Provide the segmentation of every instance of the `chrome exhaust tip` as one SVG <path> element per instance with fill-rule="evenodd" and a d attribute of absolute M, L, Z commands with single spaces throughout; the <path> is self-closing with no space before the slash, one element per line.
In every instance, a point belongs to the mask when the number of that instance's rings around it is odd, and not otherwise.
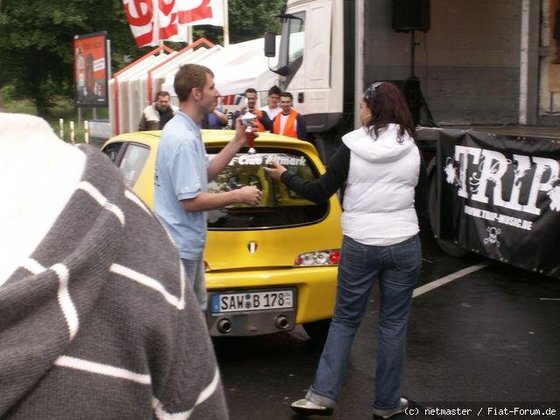
<path fill-rule="evenodd" d="M 278 329 L 283 330 L 287 329 L 289 327 L 289 323 L 288 318 L 284 315 L 278 315 L 275 320 L 275 325 Z"/>
<path fill-rule="evenodd" d="M 229 333 L 232 329 L 232 325 L 230 319 L 226 318 L 221 318 L 217 323 L 217 328 L 220 333 L 225 334 Z"/>

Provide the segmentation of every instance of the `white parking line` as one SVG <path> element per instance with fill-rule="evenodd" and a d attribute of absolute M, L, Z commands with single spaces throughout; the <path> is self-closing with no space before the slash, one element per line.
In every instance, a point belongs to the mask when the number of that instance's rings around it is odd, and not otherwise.
<path fill-rule="evenodd" d="M 491 264 L 489 262 L 484 262 L 463 269 L 431 282 L 415 289 L 413 293 L 413 298 L 421 295 L 441 286 L 484 268 Z"/>

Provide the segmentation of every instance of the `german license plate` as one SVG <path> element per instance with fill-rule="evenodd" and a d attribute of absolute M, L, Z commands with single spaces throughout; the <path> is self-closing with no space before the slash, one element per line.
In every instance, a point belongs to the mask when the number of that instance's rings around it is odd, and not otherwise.
<path fill-rule="evenodd" d="M 275 309 L 293 308 L 294 304 L 294 295 L 293 290 L 269 290 L 263 291 L 216 294 L 212 295 L 211 300 L 212 313 L 236 312 Z"/>

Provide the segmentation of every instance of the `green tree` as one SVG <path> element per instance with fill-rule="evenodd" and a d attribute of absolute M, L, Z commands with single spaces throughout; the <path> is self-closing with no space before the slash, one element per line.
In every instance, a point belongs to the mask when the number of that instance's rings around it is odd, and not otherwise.
<path fill-rule="evenodd" d="M 277 32 L 280 27 L 279 19 L 276 17 L 279 13 L 284 0 L 229 0 L 229 11 L 230 43 L 237 43 L 248 40 L 262 37 L 266 31 L 270 31 Z"/>
<path fill-rule="evenodd" d="M 280 28 L 280 22 L 277 16 L 285 0 L 228 0 L 229 18 L 229 29 L 230 43 L 237 43 L 262 37 L 266 31 L 278 32 Z M 203 36 L 216 43 L 223 44 L 223 29 L 220 27 L 206 26 L 194 26 L 194 32 L 195 38 Z"/>
<path fill-rule="evenodd" d="M 62 96 L 73 97 L 73 39 L 74 35 L 105 31 L 109 32 L 114 52 L 112 62 L 117 66 L 123 63 L 123 55 L 138 55 L 142 53 L 136 49 L 125 17 L 121 0 L 0 0 L 0 87 L 11 83 L 15 88 L 15 95 L 20 98 L 28 98 L 33 100 L 40 115 L 47 116 L 57 97 Z"/>
<path fill-rule="evenodd" d="M 134 59 L 150 51 L 152 47 L 137 48 L 125 16 L 122 0 L 0 0 L 0 87 L 8 84 L 14 86 L 14 96 L 21 98 L 29 98 L 34 102 L 40 115 L 47 116 L 56 99 L 61 96 L 72 98 L 74 81 L 73 72 L 74 59 L 72 46 L 74 36 L 102 31 L 106 31 L 111 41 L 111 60 L 113 73 L 125 65 L 125 59 Z M 229 0 L 229 26 L 230 44 L 261 37 L 267 30 L 277 31 L 280 25 L 276 16 L 284 0 Z M 195 38 L 203 36 L 216 43 L 223 43 L 223 31 L 221 27 L 195 26 L 194 32 Z M 174 49 L 182 48 L 185 44 L 169 44 Z"/>

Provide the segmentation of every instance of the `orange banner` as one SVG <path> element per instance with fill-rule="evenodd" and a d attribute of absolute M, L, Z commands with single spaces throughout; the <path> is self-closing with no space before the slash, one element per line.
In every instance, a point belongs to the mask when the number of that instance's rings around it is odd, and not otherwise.
<path fill-rule="evenodd" d="M 75 79 L 75 96 L 76 106 L 81 107 L 95 107 L 108 106 L 107 90 L 108 72 L 107 41 L 107 34 L 103 32 L 85 35 L 76 35 L 74 38 L 74 57 Z"/>

